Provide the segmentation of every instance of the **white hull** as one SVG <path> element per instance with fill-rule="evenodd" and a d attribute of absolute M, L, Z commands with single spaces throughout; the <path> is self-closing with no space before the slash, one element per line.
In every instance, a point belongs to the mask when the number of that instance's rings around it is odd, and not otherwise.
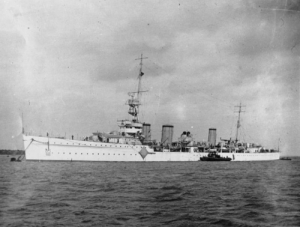
<path fill-rule="evenodd" d="M 27 136 L 23 135 L 26 160 L 35 161 L 104 161 L 127 162 L 132 162 L 147 161 L 151 162 L 156 161 L 199 161 L 201 156 L 207 156 L 208 153 L 200 152 L 154 152 L 149 146 L 139 145 L 117 144 L 86 141 L 71 140 L 51 138 L 43 137 Z M 279 160 L 280 155 L 277 151 L 273 153 L 220 153 L 220 156 L 232 158 L 232 161 L 258 161 Z"/>

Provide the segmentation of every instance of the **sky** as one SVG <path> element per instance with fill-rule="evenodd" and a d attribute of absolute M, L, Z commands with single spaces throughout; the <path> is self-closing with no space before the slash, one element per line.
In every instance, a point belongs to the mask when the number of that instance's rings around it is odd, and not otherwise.
<path fill-rule="evenodd" d="M 139 63 L 138 58 L 142 55 L 148 58 L 143 61 L 142 89 L 149 91 L 142 94 L 140 113 L 140 121 L 151 124 L 152 138 L 160 142 L 162 125 L 169 124 L 174 126 L 174 142 L 183 131 L 190 131 L 196 141 L 207 141 L 209 128 L 217 128 L 217 139 L 235 138 L 238 105 L 242 103 L 241 126 L 239 136 L 241 140 L 262 144 L 266 147 L 278 149 L 278 144 L 283 155 L 300 155 L 299 97 L 300 35 L 300 1 L 268 1 L 198 1 L 153 0 L 149 1 L 128 0 L 110 1 L 82 1 L 78 0 L 52 1 L 0 1 L 0 149 L 24 149 L 22 139 L 22 126 L 29 134 L 36 135 L 65 136 L 69 138 L 73 135 L 77 138 L 87 136 L 94 132 L 109 132 L 118 129 L 117 120 L 129 118 L 128 108 L 125 104 L 130 91 L 136 91 L 138 83 Z"/>

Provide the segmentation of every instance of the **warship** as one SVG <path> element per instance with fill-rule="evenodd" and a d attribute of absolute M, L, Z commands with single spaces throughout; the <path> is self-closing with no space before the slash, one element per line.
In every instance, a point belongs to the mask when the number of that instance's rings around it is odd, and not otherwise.
<path fill-rule="evenodd" d="M 225 157 L 229 158 L 233 161 L 256 161 L 279 160 L 280 156 L 278 151 L 264 149 L 262 146 L 248 143 L 241 143 L 237 140 L 223 140 L 217 144 L 216 141 L 216 129 L 209 129 L 208 141 L 204 143 L 195 142 L 191 133 L 184 131 L 177 142 L 173 142 L 173 137 L 174 125 L 162 125 L 162 135 L 160 144 L 151 139 L 151 124 L 139 121 L 139 111 L 141 103 L 141 95 L 144 91 L 141 88 L 142 77 L 144 76 L 143 67 L 143 56 L 141 54 L 138 78 L 138 86 L 137 91 L 128 93 L 129 98 L 126 103 L 129 108 L 128 112 L 131 116 L 131 119 L 117 120 L 119 130 L 108 133 L 100 132 L 95 132 L 91 135 L 83 139 L 79 139 L 60 137 L 61 138 L 46 136 L 37 136 L 29 135 L 23 132 L 23 137 L 25 153 L 25 157 L 27 161 L 102 161 L 125 162 L 137 162 L 192 161 L 198 161 L 203 157 L 207 157 L 210 152 L 216 151 L 220 157 Z M 239 128 L 240 114 L 237 129 Z"/>

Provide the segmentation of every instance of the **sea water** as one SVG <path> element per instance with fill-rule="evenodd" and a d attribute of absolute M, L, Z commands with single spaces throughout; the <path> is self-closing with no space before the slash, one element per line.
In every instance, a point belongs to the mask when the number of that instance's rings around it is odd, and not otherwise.
<path fill-rule="evenodd" d="M 300 226 L 300 158 L 289 161 L 235 162 L 162 162 L 146 163 L 88 162 L 9 162 L 9 159 L 0 158 L 0 225 L 5 226 L 148 226 L 293 226 Z"/>

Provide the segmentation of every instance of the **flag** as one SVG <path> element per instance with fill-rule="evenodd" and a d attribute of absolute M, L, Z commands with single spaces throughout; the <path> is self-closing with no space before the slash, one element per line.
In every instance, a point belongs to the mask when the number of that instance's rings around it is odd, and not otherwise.
<path fill-rule="evenodd" d="M 142 72 L 141 71 L 140 76 L 143 76 L 145 74 Z"/>

